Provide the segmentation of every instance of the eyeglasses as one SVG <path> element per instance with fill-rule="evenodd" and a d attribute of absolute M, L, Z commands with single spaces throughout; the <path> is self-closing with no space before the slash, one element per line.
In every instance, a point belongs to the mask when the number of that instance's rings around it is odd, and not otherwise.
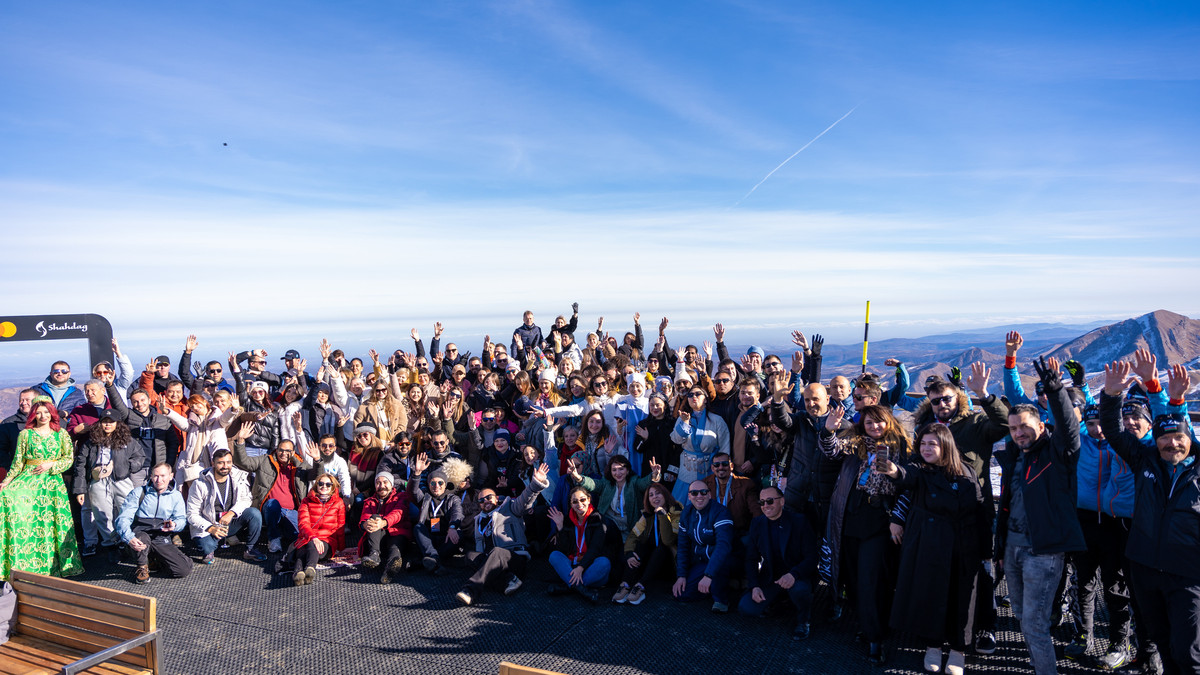
<path fill-rule="evenodd" d="M 763 506 L 772 505 L 778 500 L 783 499 L 779 497 L 772 497 L 770 498 L 762 498 L 758 500 L 759 507 Z"/>
<path fill-rule="evenodd" d="M 69 374 L 71 370 L 67 369 L 53 369 L 52 368 L 51 373 L 56 374 Z"/>
<path fill-rule="evenodd" d="M 316 484 L 318 488 L 331 488 L 333 485 L 333 483 L 328 481 L 321 481 Z"/>
<path fill-rule="evenodd" d="M 709 489 L 701 489 L 699 490 L 689 490 L 688 493 L 691 496 L 705 496 L 709 494 Z"/>
<path fill-rule="evenodd" d="M 439 480 L 430 480 L 429 483 L 431 485 L 445 485 L 446 483 L 445 481 Z"/>
<path fill-rule="evenodd" d="M 713 467 L 724 467 L 731 466 L 731 461 L 713 461 L 712 464 Z"/>
<path fill-rule="evenodd" d="M 322 443 L 318 446 L 322 449 L 332 449 L 336 448 L 336 444 L 334 443 Z"/>
<path fill-rule="evenodd" d="M 952 395 L 947 395 L 939 397 L 930 399 L 933 405 L 944 405 L 949 404 L 956 397 Z"/>
<path fill-rule="evenodd" d="M 715 383 L 724 384 L 733 382 L 731 378 L 718 378 L 714 380 Z"/>

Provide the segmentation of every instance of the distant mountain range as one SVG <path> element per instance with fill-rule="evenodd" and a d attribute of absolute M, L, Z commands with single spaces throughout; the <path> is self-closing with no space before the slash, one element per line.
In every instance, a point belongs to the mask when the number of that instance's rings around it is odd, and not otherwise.
<path fill-rule="evenodd" d="M 886 358 L 895 358 L 904 362 L 912 377 L 912 390 L 919 391 L 927 375 L 936 374 L 945 377 L 953 366 L 965 370 L 975 361 L 982 361 L 993 368 L 992 383 L 999 386 L 1004 357 L 1004 338 L 1009 330 L 1021 332 L 1024 343 L 1018 358 L 1018 368 L 1028 390 L 1034 382 L 1032 360 L 1039 356 L 1053 356 L 1063 361 L 1074 358 L 1084 365 L 1094 390 L 1098 390 L 1103 366 L 1114 360 L 1130 359 L 1136 350 L 1147 347 L 1157 358 L 1160 372 L 1172 364 L 1183 363 L 1193 370 L 1200 366 L 1200 321 L 1164 309 L 1111 324 L 1066 325 L 1062 324 L 1033 324 L 1005 326 L 916 338 L 893 338 L 870 344 L 868 369 L 889 379 L 891 370 L 881 365 Z M 822 380 L 838 374 L 852 376 L 861 373 L 861 344 L 824 345 Z M 767 348 L 768 352 L 785 354 L 795 350 L 794 344 Z"/>

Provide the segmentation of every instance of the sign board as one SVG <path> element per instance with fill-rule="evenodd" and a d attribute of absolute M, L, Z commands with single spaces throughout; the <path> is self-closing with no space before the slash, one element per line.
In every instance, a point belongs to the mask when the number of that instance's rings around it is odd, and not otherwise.
<path fill-rule="evenodd" d="M 8 342 L 71 339 L 84 339 L 88 341 L 90 366 L 89 370 L 101 361 L 112 361 L 112 327 L 107 319 L 97 314 L 58 314 L 54 315 L 0 316 L 0 345 Z"/>

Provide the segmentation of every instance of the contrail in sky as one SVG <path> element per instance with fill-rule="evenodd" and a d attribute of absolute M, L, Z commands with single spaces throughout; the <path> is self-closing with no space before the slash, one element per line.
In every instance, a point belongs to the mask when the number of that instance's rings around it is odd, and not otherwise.
<path fill-rule="evenodd" d="M 843 116 L 837 120 L 777 166 L 761 180 L 744 196 L 736 202 L 734 206 L 739 205 L 770 177 L 795 157 L 806 149 L 842 121 L 852 114 L 861 104 L 855 106 Z"/>

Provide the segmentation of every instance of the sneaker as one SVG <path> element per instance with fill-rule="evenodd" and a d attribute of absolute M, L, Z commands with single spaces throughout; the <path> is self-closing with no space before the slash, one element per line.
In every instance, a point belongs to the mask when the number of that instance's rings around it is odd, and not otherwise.
<path fill-rule="evenodd" d="M 1141 665 L 1141 672 L 1145 675 L 1163 675 L 1164 669 L 1160 654 L 1157 650 L 1153 651 L 1148 651 L 1140 652 L 1138 660 Z"/>
<path fill-rule="evenodd" d="M 386 571 L 390 576 L 394 577 L 400 574 L 404 568 L 404 561 L 401 556 L 397 556 L 388 560 Z"/>
<path fill-rule="evenodd" d="M 392 583 L 392 576 L 386 568 L 381 575 L 379 583 L 382 585 L 386 585 Z"/>
<path fill-rule="evenodd" d="M 281 538 L 273 538 L 269 540 L 268 547 L 268 551 L 271 553 L 280 553 L 282 550 Z"/>
<path fill-rule="evenodd" d="M 301 571 L 296 571 L 293 575 L 293 582 L 295 586 L 301 586 L 307 584 L 307 577 L 304 571 L 300 570 Z"/>
<path fill-rule="evenodd" d="M 639 605 L 645 598 L 645 589 L 640 583 L 631 589 L 627 599 L 627 604 L 634 605 Z"/>
<path fill-rule="evenodd" d="M 215 561 L 215 553 L 208 553 L 201 559 L 201 563 L 207 565 L 212 565 Z"/>
<path fill-rule="evenodd" d="M 1100 667 L 1106 670 L 1115 670 L 1127 665 L 1130 661 L 1130 653 L 1128 644 L 1118 644 L 1118 645 L 1110 647 L 1109 651 L 1102 657 Z"/>
<path fill-rule="evenodd" d="M 503 593 L 507 596 L 510 596 L 514 594 L 521 588 L 523 584 L 522 580 L 515 575 L 513 575 L 509 581 Z"/>
<path fill-rule="evenodd" d="M 81 552 L 81 556 L 85 558 L 95 556 L 97 553 L 97 544 L 87 544 L 82 548 Z"/>
<path fill-rule="evenodd" d="M 923 664 L 925 672 L 936 673 L 941 672 L 943 653 L 941 647 L 934 647 L 930 646 L 926 651 Z"/>
<path fill-rule="evenodd" d="M 628 584 L 622 582 L 617 591 L 612 598 L 612 602 L 618 604 L 625 604 L 631 591 L 631 589 Z"/>
<path fill-rule="evenodd" d="M 599 601 L 599 591 L 580 584 L 575 587 L 576 592 L 586 600 L 589 604 L 596 605 Z"/>
<path fill-rule="evenodd" d="M 247 548 L 243 555 L 244 560 L 256 562 L 264 562 L 268 556 L 255 548 Z"/>
<path fill-rule="evenodd" d="M 146 584 L 150 582 L 150 573 L 147 565 L 138 565 L 135 571 L 134 580 L 136 584 Z"/>
<path fill-rule="evenodd" d="M 361 561 L 362 566 L 368 569 L 375 569 L 379 567 L 381 563 L 380 556 L 376 553 L 371 553 L 364 557 Z"/>
<path fill-rule="evenodd" d="M 306 584 L 310 584 L 314 583 L 317 578 L 317 573 L 314 567 L 307 567 L 304 572 L 306 579 Z"/>
<path fill-rule="evenodd" d="M 946 675 L 963 675 L 965 666 L 965 657 L 963 653 L 955 650 L 951 650 L 948 656 L 945 669 Z"/>
<path fill-rule="evenodd" d="M 993 632 L 989 631 L 981 631 L 976 635 L 975 646 L 975 651 L 980 654 L 989 655 L 995 652 L 997 645 Z"/>
<path fill-rule="evenodd" d="M 472 596 L 465 590 L 456 593 L 455 598 L 465 605 L 469 606 L 472 602 Z"/>
<path fill-rule="evenodd" d="M 868 647 L 868 660 L 874 664 L 881 665 L 886 662 L 886 652 L 883 643 L 871 642 Z"/>
<path fill-rule="evenodd" d="M 172 543 L 177 547 L 183 548 L 184 543 L 179 535 L 177 534 L 172 536 Z"/>
<path fill-rule="evenodd" d="M 436 558 L 427 556 L 422 559 L 421 563 L 425 570 L 431 572 L 438 567 L 438 562 Z"/>
<path fill-rule="evenodd" d="M 728 613 L 729 609 L 728 604 L 717 601 L 714 602 L 711 608 L 712 613 L 719 614 L 724 614 Z"/>
<path fill-rule="evenodd" d="M 1065 658 L 1078 661 L 1084 657 L 1091 647 L 1091 640 L 1089 636 L 1081 634 L 1075 637 L 1064 649 L 1064 654 Z"/>
<path fill-rule="evenodd" d="M 826 617 L 828 621 L 835 622 L 841 619 L 843 612 L 843 603 L 839 600 L 835 600 L 830 606 L 827 611 Z"/>
<path fill-rule="evenodd" d="M 807 639 L 810 634 L 810 623 L 797 623 L 793 630 L 792 639 L 795 641 L 802 641 Z"/>

